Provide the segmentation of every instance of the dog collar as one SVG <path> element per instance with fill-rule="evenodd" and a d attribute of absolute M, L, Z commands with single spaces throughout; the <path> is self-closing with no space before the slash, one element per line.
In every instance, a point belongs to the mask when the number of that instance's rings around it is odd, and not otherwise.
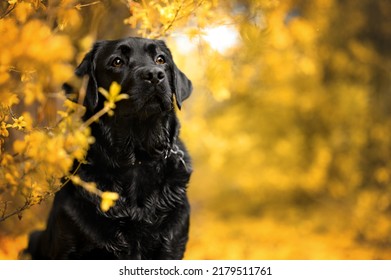
<path fill-rule="evenodd" d="M 176 156 L 176 160 L 182 164 L 188 172 L 189 170 L 186 163 L 184 159 L 185 155 L 184 151 L 180 149 L 178 145 L 174 144 L 171 148 L 164 151 L 163 154 L 164 154 L 163 159 L 166 160 L 172 156 L 174 155 Z M 144 164 L 142 160 L 137 160 L 135 159 L 131 164 L 133 166 L 140 165 Z"/>

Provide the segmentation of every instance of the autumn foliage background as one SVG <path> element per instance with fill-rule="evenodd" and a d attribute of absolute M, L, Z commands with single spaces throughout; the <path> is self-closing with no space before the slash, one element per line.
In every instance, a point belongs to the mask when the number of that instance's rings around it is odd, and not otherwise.
<path fill-rule="evenodd" d="M 89 130 L 81 120 L 83 109 L 79 104 L 68 101 L 61 89 L 62 82 L 74 79 L 73 70 L 95 40 L 137 36 L 165 39 L 173 52 L 177 64 L 193 82 L 195 91 L 179 113 L 182 124 L 181 134 L 193 158 L 194 173 L 189 188 L 192 211 L 190 239 L 185 257 L 189 259 L 391 259 L 391 2 L 386 0 L 295 0 L 210 0 L 160 0 L 152 1 L 110 0 L 88 1 L 66 0 L 0 0 L 0 221 L 0 259 L 14 259 L 26 244 L 26 235 L 33 229 L 44 227 L 52 196 L 61 186 L 60 179 L 68 174 L 74 159 L 82 160 L 92 140 Z"/>

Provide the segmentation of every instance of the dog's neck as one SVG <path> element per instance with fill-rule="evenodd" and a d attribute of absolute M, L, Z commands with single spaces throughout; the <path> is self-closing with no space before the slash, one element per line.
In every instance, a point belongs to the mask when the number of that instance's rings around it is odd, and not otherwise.
<path fill-rule="evenodd" d="M 106 165 L 107 167 L 118 168 L 129 166 L 160 158 L 167 158 L 175 143 L 179 128 L 179 124 L 175 116 L 172 112 L 168 112 L 159 116 L 154 116 L 147 119 L 126 118 L 116 117 L 105 117 L 97 123 L 92 125 L 92 134 L 97 141 L 91 147 L 93 151 L 87 157 L 93 155 L 104 158 L 111 158 L 111 162 L 103 162 L 97 158 L 92 159 L 93 163 L 97 161 Z M 107 157 L 103 157 L 102 153 L 106 153 Z"/>

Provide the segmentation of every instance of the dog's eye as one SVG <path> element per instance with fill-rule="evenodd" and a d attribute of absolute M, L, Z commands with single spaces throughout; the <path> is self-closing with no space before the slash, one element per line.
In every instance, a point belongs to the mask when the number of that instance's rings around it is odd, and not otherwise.
<path fill-rule="evenodd" d="M 118 67 L 117 68 L 122 66 L 123 64 L 123 60 L 119 58 L 115 58 L 112 63 L 113 68 L 114 67 Z"/>
<path fill-rule="evenodd" d="M 159 65 L 164 64 L 166 63 L 165 58 L 161 55 L 159 55 L 155 60 L 156 64 L 161 64 Z"/>

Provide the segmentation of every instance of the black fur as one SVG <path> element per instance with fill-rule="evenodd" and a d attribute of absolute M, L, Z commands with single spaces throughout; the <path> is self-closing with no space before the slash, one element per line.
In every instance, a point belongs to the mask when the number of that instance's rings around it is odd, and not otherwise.
<path fill-rule="evenodd" d="M 108 90 L 114 80 L 122 86 L 121 92 L 129 94 L 129 99 L 118 102 L 113 117 L 106 115 L 90 126 L 95 140 L 87 154 L 86 163 L 80 164 L 75 162 L 74 167 L 81 179 L 87 182 L 95 182 L 100 190 L 117 192 L 121 197 L 109 211 L 103 212 L 100 208 L 100 198 L 69 182 L 56 194 L 46 230 L 32 233 L 26 251 L 34 259 L 179 259 L 183 257 L 188 237 L 190 207 L 186 195 L 186 189 L 191 173 L 190 158 L 182 142 L 178 139 L 179 125 L 173 104 L 174 96 L 179 108 L 184 100 L 191 94 L 192 88 L 191 81 L 175 66 L 170 52 L 163 41 L 138 38 L 129 38 L 121 40 L 97 42 L 75 71 L 78 76 L 88 75 L 89 79 L 85 101 L 86 111 L 84 118 L 88 119 L 102 108 L 105 100 L 97 88 L 102 87 Z"/>

